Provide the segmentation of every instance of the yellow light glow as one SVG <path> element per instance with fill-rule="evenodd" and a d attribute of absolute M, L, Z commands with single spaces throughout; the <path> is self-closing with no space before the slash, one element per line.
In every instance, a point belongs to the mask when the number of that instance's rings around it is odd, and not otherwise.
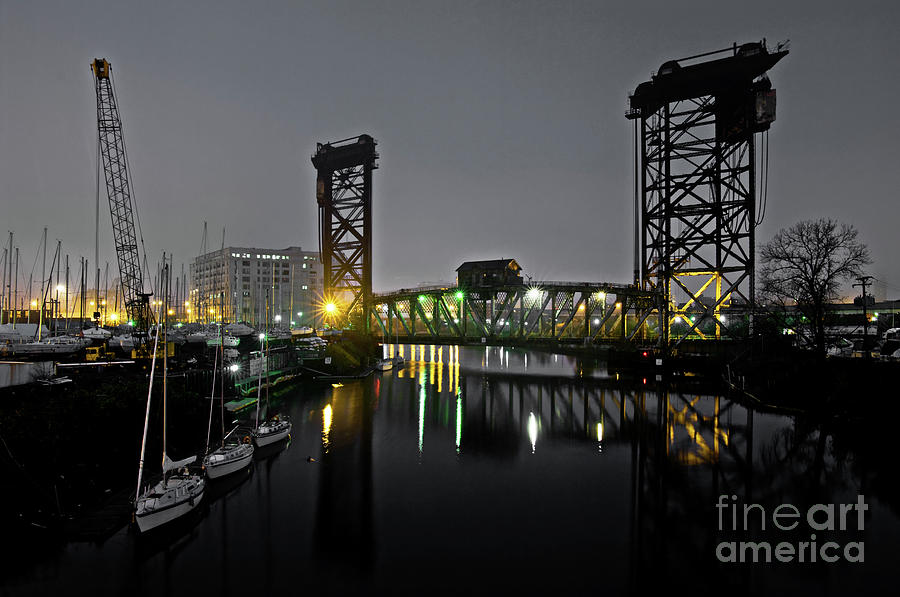
<path fill-rule="evenodd" d="M 112 321 L 116 321 L 118 319 L 118 315 L 115 313 L 113 313 L 109 315 L 109 319 Z"/>
<path fill-rule="evenodd" d="M 322 441 L 323 449 L 327 452 L 330 446 L 330 433 L 332 422 L 332 418 L 333 412 L 332 407 L 329 403 L 323 410 L 323 420 Z"/>
<path fill-rule="evenodd" d="M 59 285 L 56 287 L 56 291 L 59 292 L 64 292 L 65 290 L 65 286 L 61 285 Z"/>
<path fill-rule="evenodd" d="M 579 311 L 583 311 L 585 310 L 585 306 L 583 303 L 579 305 L 578 309 Z"/>
<path fill-rule="evenodd" d="M 335 312 L 337 308 L 335 304 L 330 302 L 325 305 L 325 308 L 326 312 L 330 314 Z"/>
<path fill-rule="evenodd" d="M 33 307 L 37 307 L 37 302 L 36 300 L 32 300 L 31 302 L 31 306 Z"/>
<path fill-rule="evenodd" d="M 174 315 L 174 310 L 172 309 L 168 309 L 167 313 L 169 314 L 167 315 Z"/>
<path fill-rule="evenodd" d="M 94 306 L 95 304 L 95 302 L 94 301 L 90 301 L 89 305 Z M 32 301 L 34 302 L 32 303 L 36 305 L 36 301 Z"/>

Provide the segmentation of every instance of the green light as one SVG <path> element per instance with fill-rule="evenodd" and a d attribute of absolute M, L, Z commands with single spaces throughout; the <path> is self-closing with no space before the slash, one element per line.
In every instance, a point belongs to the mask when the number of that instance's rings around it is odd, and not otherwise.
<path fill-rule="evenodd" d="M 183 325 L 183 323 L 178 323 L 174 326 L 177 328 L 181 328 Z"/>
<path fill-rule="evenodd" d="M 418 301 L 421 302 L 425 302 L 426 300 L 426 296 L 424 295 L 419 295 L 418 297 Z"/>
<path fill-rule="evenodd" d="M 464 293 L 461 291 L 457 291 L 455 294 L 456 299 L 458 300 L 462 300 L 464 297 Z"/>
<path fill-rule="evenodd" d="M 128 323 L 128 325 L 134 327 L 135 323 L 133 320 L 130 320 Z"/>
<path fill-rule="evenodd" d="M 423 367 L 420 374 L 419 384 L 420 388 L 418 418 L 418 449 L 420 454 L 422 453 L 424 441 L 424 432 L 425 412 L 427 395 L 426 388 L 426 369 Z"/>
<path fill-rule="evenodd" d="M 295 326 L 296 324 L 296 322 L 292 320 L 291 323 L 292 326 Z"/>
<path fill-rule="evenodd" d="M 463 414 L 462 409 L 462 401 L 461 388 L 458 388 L 457 392 L 456 413 L 456 448 L 458 454 L 461 447 L 462 419 Z"/>

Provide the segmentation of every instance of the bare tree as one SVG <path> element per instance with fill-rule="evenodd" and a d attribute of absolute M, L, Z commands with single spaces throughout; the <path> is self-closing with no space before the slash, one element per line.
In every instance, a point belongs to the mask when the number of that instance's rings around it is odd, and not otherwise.
<path fill-rule="evenodd" d="M 863 267 L 871 262 L 868 248 L 857 239 L 858 233 L 854 227 L 827 219 L 802 221 L 777 233 L 761 250 L 761 296 L 772 307 L 780 307 L 782 312 L 792 307 L 809 325 L 795 325 L 791 328 L 809 341 L 821 356 L 826 352 L 825 321 L 827 305 L 838 298 L 842 283 L 862 274 Z"/>

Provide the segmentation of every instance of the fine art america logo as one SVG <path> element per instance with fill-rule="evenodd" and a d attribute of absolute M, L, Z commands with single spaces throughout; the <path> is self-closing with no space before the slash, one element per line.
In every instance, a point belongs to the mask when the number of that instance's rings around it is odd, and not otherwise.
<path fill-rule="evenodd" d="M 740 539 L 720 541 L 716 548 L 717 559 L 724 563 L 765 562 L 801 563 L 826 562 L 831 563 L 843 560 L 849 562 L 864 562 L 864 541 L 826 541 L 816 533 L 828 534 L 827 539 L 838 538 L 850 539 L 864 531 L 865 513 L 869 508 L 861 494 L 855 504 L 814 504 L 804 511 L 789 503 L 780 504 L 769 511 L 760 504 L 741 504 L 735 495 L 720 495 L 715 507 L 718 514 L 718 531 Z M 745 539 L 751 534 L 768 540 L 751 541 Z"/>

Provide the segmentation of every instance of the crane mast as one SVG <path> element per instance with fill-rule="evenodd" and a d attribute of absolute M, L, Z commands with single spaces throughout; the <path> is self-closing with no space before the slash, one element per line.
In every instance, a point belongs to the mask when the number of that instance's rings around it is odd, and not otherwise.
<path fill-rule="evenodd" d="M 97 102 L 97 114 L 99 149 L 104 170 L 116 253 L 124 302 L 129 319 L 133 322 L 136 332 L 144 336 L 152 323 L 152 314 L 149 302 L 150 293 L 144 292 L 140 255 L 134 221 L 135 208 L 132 200 L 121 120 L 111 78 L 111 66 L 106 59 L 95 59 L 92 64 Z"/>

